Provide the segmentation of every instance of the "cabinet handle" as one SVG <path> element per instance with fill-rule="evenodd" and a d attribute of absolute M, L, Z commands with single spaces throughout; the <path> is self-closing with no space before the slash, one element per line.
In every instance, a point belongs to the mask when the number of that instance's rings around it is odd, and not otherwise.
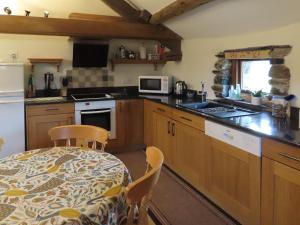
<path fill-rule="evenodd" d="M 175 136 L 175 123 L 172 123 L 172 136 Z"/>
<path fill-rule="evenodd" d="M 300 158 L 288 155 L 289 154 L 280 152 L 279 155 L 280 155 L 287 158 L 295 161 L 300 162 Z"/>
<path fill-rule="evenodd" d="M 180 118 L 187 121 L 192 122 L 192 120 L 183 116 L 180 116 Z"/>
<path fill-rule="evenodd" d="M 165 112 L 165 110 L 161 108 L 157 108 L 158 111 Z"/>
<path fill-rule="evenodd" d="M 50 109 L 46 109 L 46 111 L 56 111 L 60 109 L 57 108 L 48 108 Z"/>
<path fill-rule="evenodd" d="M 169 130 L 171 130 L 170 126 L 171 128 L 171 123 L 172 122 L 168 121 L 168 133 L 169 135 L 171 131 Z"/>

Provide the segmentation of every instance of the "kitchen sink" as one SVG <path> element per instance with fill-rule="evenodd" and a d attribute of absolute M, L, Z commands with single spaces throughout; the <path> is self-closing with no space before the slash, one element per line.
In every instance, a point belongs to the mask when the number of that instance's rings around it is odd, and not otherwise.
<path fill-rule="evenodd" d="M 216 117 L 221 118 L 227 118 L 245 116 L 252 115 L 260 113 L 246 109 L 239 108 L 222 104 L 220 104 L 212 102 L 195 102 L 193 103 L 185 103 L 179 104 L 179 106 L 187 109 Z"/>

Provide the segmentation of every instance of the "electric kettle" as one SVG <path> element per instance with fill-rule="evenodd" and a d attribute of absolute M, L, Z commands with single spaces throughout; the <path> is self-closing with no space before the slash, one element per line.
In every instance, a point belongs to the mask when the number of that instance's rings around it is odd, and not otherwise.
<path fill-rule="evenodd" d="M 175 85 L 175 89 L 174 91 L 176 95 L 181 95 L 179 96 L 185 95 L 187 90 L 187 86 L 185 82 L 183 81 L 177 81 Z"/>

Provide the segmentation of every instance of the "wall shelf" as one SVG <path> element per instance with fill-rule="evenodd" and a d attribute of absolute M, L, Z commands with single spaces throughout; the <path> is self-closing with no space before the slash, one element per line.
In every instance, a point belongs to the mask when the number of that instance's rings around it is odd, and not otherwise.
<path fill-rule="evenodd" d="M 166 62 L 166 60 L 154 60 L 132 59 L 112 59 L 110 60 L 111 66 L 111 70 L 114 71 L 116 63 L 117 64 L 153 64 L 155 70 L 157 70 L 159 64 L 165 64 Z"/>
<path fill-rule="evenodd" d="M 63 60 L 64 59 L 58 58 L 28 58 L 28 59 L 31 64 L 31 69 L 32 73 L 34 70 L 34 66 L 37 64 L 52 64 L 56 66 L 57 68 L 57 72 L 59 72 L 59 69 L 61 64 Z"/>

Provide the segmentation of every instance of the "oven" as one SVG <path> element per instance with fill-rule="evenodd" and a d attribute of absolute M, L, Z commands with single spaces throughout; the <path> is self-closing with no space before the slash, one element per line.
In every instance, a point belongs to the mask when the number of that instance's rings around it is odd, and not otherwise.
<path fill-rule="evenodd" d="M 75 123 L 78 124 L 87 125 L 91 125 L 103 128 L 109 131 L 109 139 L 116 139 L 116 105 L 115 100 L 107 100 L 103 101 L 93 101 L 79 102 L 75 102 Z"/>

